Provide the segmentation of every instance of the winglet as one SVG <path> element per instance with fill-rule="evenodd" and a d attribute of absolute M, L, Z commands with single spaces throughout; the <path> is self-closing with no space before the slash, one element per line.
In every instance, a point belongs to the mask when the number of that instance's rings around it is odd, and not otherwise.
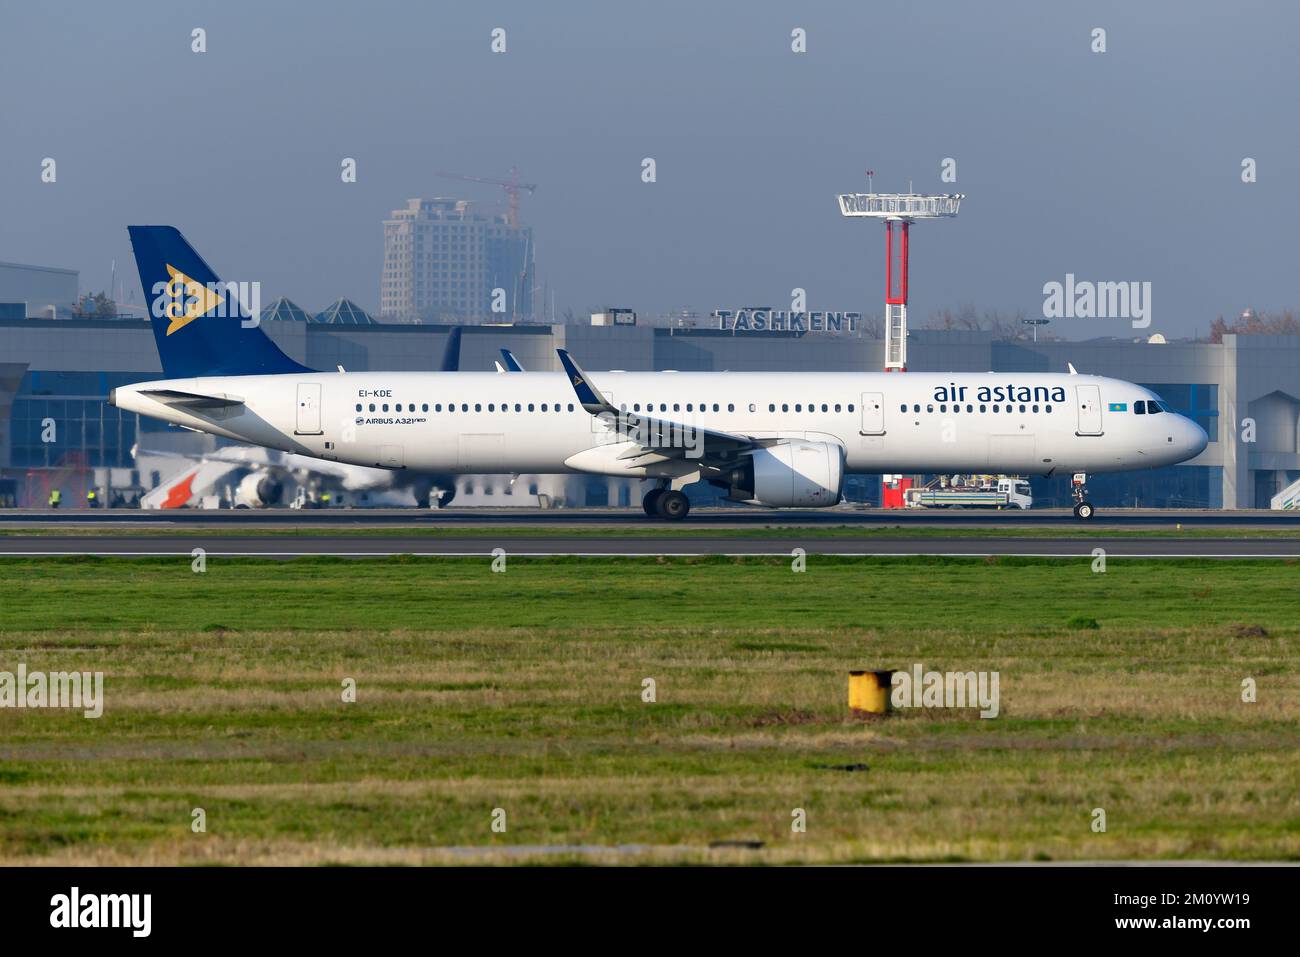
<path fill-rule="evenodd" d="M 612 407 L 588 382 L 585 374 L 566 350 L 558 348 L 557 352 L 566 374 L 583 408 L 593 415 L 610 410 Z"/>
<path fill-rule="evenodd" d="M 1077 371 L 1072 363 L 1067 362 L 1067 365 L 1070 375 L 1078 375 Z"/>
<path fill-rule="evenodd" d="M 510 350 L 503 348 L 499 350 L 505 365 L 505 369 L 511 372 L 524 372 L 524 368 Z"/>

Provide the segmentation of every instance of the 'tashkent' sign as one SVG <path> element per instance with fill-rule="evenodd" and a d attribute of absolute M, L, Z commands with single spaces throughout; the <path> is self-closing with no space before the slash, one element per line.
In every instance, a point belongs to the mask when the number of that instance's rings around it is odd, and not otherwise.
<path fill-rule="evenodd" d="M 767 331 L 849 333 L 855 332 L 862 313 L 844 311 L 804 312 L 758 309 L 739 309 L 735 310 L 715 310 L 712 314 L 717 320 L 719 330 L 738 332 L 754 332 Z"/>

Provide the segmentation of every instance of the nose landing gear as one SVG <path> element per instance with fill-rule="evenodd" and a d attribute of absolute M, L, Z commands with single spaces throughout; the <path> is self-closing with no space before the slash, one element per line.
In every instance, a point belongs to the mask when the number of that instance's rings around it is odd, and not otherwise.
<path fill-rule="evenodd" d="M 1073 510 L 1075 517 L 1081 520 L 1090 520 L 1094 513 L 1094 507 L 1086 499 L 1087 492 L 1086 485 L 1087 476 L 1085 472 L 1074 473 L 1072 480 L 1072 493 L 1075 503 Z"/>

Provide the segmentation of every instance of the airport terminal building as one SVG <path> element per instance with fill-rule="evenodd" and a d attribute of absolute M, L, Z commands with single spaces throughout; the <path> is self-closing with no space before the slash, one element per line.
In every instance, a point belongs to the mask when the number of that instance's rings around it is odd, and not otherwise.
<path fill-rule="evenodd" d="M 1222 343 L 1187 342 L 1153 343 L 1114 339 L 1073 342 L 1001 341 L 979 332 L 914 330 L 909 340 L 909 367 L 915 371 L 1016 372 L 1064 371 L 1070 362 L 1081 372 L 1119 377 L 1149 387 L 1203 426 L 1211 438 L 1207 450 L 1190 463 L 1161 470 L 1100 476 L 1090 481 L 1091 499 L 1100 507 L 1269 508 L 1271 498 L 1300 477 L 1300 336 L 1225 336 Z M 150 489 L 159 476 L 137 472 L 133 447 L 194 453 L 210 450 L 213 438 L 179 430 L 107 405 L 112 387 L 161 376 L 151 329 L 141 320 L 0 318 L 0 478 L 11 502 L 43 506 L 52 487 L 62 488 L 66 503 L 76 505 L 86 486 L 110 484 L 116 488 Z M 589 369 L 708 371 L 873 371 L 883 368 L 883 342 L 857 333 L 750 332 L 701 328 L 529 324 L 464 327 L 460 369 L 491 370 L 501 348 L 510 348 L 528 370 L 559 370 L 555 349 L 568 348 Z M 429 370 L 437 368 L 451 325 L 365 324 L 270 320 L 264 327 L 289 355 L 314 369 Z M 1033 480 L 1036 504 L 1069 506 L 1068 477 Z M 846 490 L 850 500 L 879 502 L 879 480 L 857 477 Z"/>

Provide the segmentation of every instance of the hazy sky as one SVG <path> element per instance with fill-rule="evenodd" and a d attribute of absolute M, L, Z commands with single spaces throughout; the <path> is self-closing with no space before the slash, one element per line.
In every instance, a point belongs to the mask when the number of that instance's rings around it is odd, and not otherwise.
<path fill-rule="evenodd" d="M 807 288 L 810 308 L 880 311 L 883 294 L 883 226 L 839 217 L 836 193 L 866 189 L 865 169 L 875 168 L 875 189 L 967 193 L 959 219 L 917 225 L 913 244 L 912 319 L 964 305 L 1041 315 L 1048 280 L 1151 281 L 1154 333 L 1195 334 L 1220 313 L 1297 307 L 1300 131 L 1299 4 L 1275 2 L 786 2 L 513 3 L 53 2 L 6 2 L 0 19 L 0 259 L 81 269 L 83 291 L 107 287 L 110 261 L 135 282 L 126 224 L 175 223 L 225 279 L 261 279 L 265 298 L 282 293 L 315 310 L 342 294 L 377 309 L 384 217 L 411 196 L 451 195 L 496 202 L 499 190 L 435 178 L 435 168 L 498 176 L 515 164 L 539 190 L 523 202 L 523 218 L 536 229 L 539 279 L 553 285 L 560 309 L 620 304 L 647 312 L 788 303 L 792 287 Z M 1131 334 L 1126 320 L 1058 321 L 1055 331 L 1075 337 Z M 356 157 L 359 182 L 340 182 L 340 161 Z M 192 28 L 207 29 L 208 53 L 190 52 Z M 42 158 L 57 159 L 57 184 L 40 182 Z M 1258 183 L 1241 183 L 1242 158 L 1258 161 Z M 939 181 L 944 157 L 957 160 L 957 184 Z M 507 30 L 507 53 L 490 52 L 492 28 Z M 642 158 L 656 159 L 658 182 L 641 183 Z M 807 53 L 790 52 L 793 28 L 807 30 Z M 1093 27 L 1106 29 L 1106 53 L 1091 52 Z"/>

